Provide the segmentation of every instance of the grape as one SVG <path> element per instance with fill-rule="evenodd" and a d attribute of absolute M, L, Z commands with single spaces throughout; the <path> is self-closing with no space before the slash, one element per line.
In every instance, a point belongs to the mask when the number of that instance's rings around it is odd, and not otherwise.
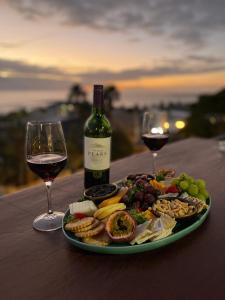
<path fill-rule="evenodd" d="M 149 204 L 146 202 L 144 202 L 141 207 L 143 211 L 147 210 L 149 208 Z"/>
<path fill-rule="evenodd" d="M 147 187 L 148 189 L 149 183 L 146 182 L 144 186 L 144 191 L 145 191 Z"/>
<path fill-rule="evenodd" d="M 155 197 L 151 194 L 145 194 L 144 199 L 148 204 L 153 204 L 155 201 Z"/>
<path fill-rule="evenodd" d="M 203 194 L 206 199 L 210 196 L 209 195 L 206 189 L 202 189 L 204 190 L 200 190 L 201 194 Z"/>
<path fill-rule="evenodd" d="M 144 193 L 141 191 L 137 191 L 139 192 L 136 192 L 135 196 L 135 200 L 142 201 L 144 196 Z"/>
<path fill-rule="evenodd" d="M 196 182 L 195 181 L 193 177 L 189 176 L 188 175 L 187 181 L 188 179 L 189 184 Z"/>
<path fill-rule="evenodd" d="M 139 187 L 144 187 L 145 183 L 145 181 L 141 179 L 139 179 L 136 181 L 136 185 Z"/>
<path fill-rule="evenodd" d="M 145 192 L 151 194 L 155 194 L 155 189 L 151 186 L 149 185 L 145 187 Z"/>
<path fill-rule="evenodd" d="M 196 183 L 200 190 L 201 188 L 202 190 L 205 189 L 206 185 L 205 181 L 202 179 L 197 179 L 195 183 Z"/>
<path fill-rule="evenodd" d="M 179 180 L 184 180 L 188 178 L 189 176 L 189 175 L 185 173 L 181 173 L 179 177 L 181 179 Z"/>
<path fill-rule="evenodd" d="M 172 181 L 172 185 L 179 185 L 180 180 L 178 179 L 180 178 L 174 178 Z"/>
<path fill-rule="evenodd" d="M 140 201 L 136 201 L 135 203 L 134 201 L 134 207 L 135 209 L 139 209 L 141 206 Z"/>
<path fill-rule="evenodd" d="M 183 180 L 179 183 L 179 187 L 183 190 L 185 191 L 188 190 L 189 186 L 189 182 L 187 180 Z"/>
<path fill-rule="evenodd" d="M 207 200 L 206 199 L 204 195 L 200 193 L 201 194 L 198 194 L 197 198 L 203 201 Z"/>
<path fill-rule="evenodd" d="M 188 193 L 192 196 L 196 197 L 198 195 L 199 191 L 199 189 L 197 185 L 193 184 L 191 184 L 188 189 Z"/>

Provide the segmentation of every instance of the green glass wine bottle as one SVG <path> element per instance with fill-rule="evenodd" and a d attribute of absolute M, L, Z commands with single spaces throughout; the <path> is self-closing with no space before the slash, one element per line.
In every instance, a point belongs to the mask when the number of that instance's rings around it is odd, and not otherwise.
<path fill-rule="evenodd" d="M 112 132 L 111 125 L 109 121 L 106 117 L 104 113 L 103 85 L 94 85 L 93 102 L 93 107 L 91 116 L 87 120 L 85 124 L 84 131 L 84 169 L 85 167 L 84 184 L 85 188 L 88 188 L 92 186 L 97 185 L 109 183 L 110 173 L 111 146 L 111 138 Z"/>

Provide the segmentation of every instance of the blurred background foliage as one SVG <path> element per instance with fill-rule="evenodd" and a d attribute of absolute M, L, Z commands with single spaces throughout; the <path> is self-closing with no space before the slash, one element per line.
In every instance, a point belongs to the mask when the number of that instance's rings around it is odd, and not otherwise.
<path fill-rule="evenodd" d="M 71 88 L 65 101 L 48 107 L 29 112 L 25 110 L 10 113 L 6 115 L 0 116 L 0 180 L 1 194 L 11 192 L 17 189 L 37 182 L 37 177 L 29 171 L 26 165 L 24 151 L 26 123 L 29 120 L 48 118 L 53 114 L 56 119 L 60 117 L 54 113 L 60 111 L 69 156 L 67 167 L 61 175 L 69 174 L 83 167 L 83 129 L 85 121 L 90 114 L 92 107 L 85 91 L 81 85 L 76 82 Z M 225 89 L 214 95 L 204 95 L 200 96 L 197 102 L 191 105 L 169 104 L 167 106 L 159 104 L 158 109 L 169 111 L 177 108 L 190 111 L 188 117 L 185 121 L 186 126 L 171 134 L 170 141 L 178 140 L 192 136 L 208 138 L 215 137 L 225 133 Z M 115 109 L 115 103 L 120 99 L 120 94 L 116 86 L 107 86 L 104 91 L 105 105 L 105 111 L 112 124 L 113 129 L 112 144 L 112 161 L 145 149 L 141 142 L 140 135 L 141 120 L 143 112 L 146 108 L 139 109 L 138 107 L 131 109 Z M 122 126 L 117 126 L 119 121 L 121 121 Z M 129 123 L 124 119 L 128 117 Z"/>

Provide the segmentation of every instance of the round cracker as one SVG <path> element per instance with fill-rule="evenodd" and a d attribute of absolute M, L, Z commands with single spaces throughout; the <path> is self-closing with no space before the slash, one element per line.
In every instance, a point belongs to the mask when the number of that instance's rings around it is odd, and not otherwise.
<path fill-rule="evenodd" d="M 70 223 L 65 224 L 65 230 L 72 231 L 73 231 L 74 225 L 77 221 L 78 223 L 78 220 L 74 220 L 72 221 L 68 222 Z"/>
<path fill-rule="evenodd" d="M 95 218 L 91 217 L 86 217 L 84 218 L 79 220 L 75 222 L 71 222 L 67 224 L 66 223 L 65 229 L 67 230 L 74 231 L 74 232 L 86 227 L 90 226 L 95 220 Z"/>
<path fill-rule="evenodd" d="M 98 246 L 104 246 L 102 247 L 107 246 L 109 245 L 109 242 L 104 241 L 96 239 L 94 238 L 96 237 L 86 237 L 85 239 L 84 237 L 82 241 L 85 243 Z"/>
<path fill-rule="evenodd" d="M 104 230 L 105 226 L 103 223 L 100 223 L 98 226 L 88 231 L 81 232 L 77 233 L 75 233 L 76 236 L 82 238 L 90 237 L 94 236 L 98 234 L 103 230 Z"/>
<path fill-rule="evenodd" d="M 93 229 L 99 225 L 100 221 L 96 219 L 95 219 L 93 223 L 88 226 L 75 230 L 73 231 L 76 233 L 78 233 L 88 231 L 92 229 Z"/>

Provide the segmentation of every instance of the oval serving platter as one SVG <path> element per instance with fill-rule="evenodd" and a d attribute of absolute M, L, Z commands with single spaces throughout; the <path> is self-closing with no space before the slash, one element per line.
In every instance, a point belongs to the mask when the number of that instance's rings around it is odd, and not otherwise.
<path fill-rule="evenodd" d="M 104 246 L 98 246 L 87 244 L 82 242 L 71 233 L 64 230 L 64 219 L 69 215 L 69 210 L 66 211 L 63 221 L 62 228 L 63 233 L 66 239 L 73 245 L 84 250 L 98 253 L 109 254 L 131 254 L 148 251 L 163 247 L 172 243 L 184 237 L 189 234 L 193 231 L 197 229 L 204 222 L 208 215 L 211 207 L 211 201 L 210 197 L 207 201 L 208 207 L 207 209 L 192 218 L 188 219 L 189 220 L 178 221 L 173 231 L 173 234 L 165 238 L 155 241 L 149 242 L 139 245 L 129 245 L 128 243 L 120 244 L 112 244 L 108 246 L 102 247 Z"/>

